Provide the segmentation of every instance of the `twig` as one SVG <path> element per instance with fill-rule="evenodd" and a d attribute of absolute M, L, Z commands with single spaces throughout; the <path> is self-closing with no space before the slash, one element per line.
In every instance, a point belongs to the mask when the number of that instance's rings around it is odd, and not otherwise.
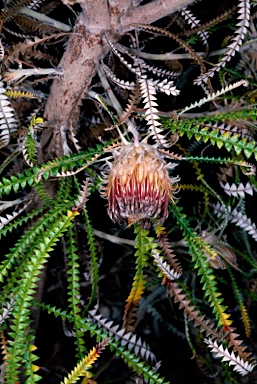
<path fill-rule="evenodd" d="M 71 32 L 72 30 L 72 28 L 70 26 L 51 18 L 42 13 L 40 13 L 31 9 L 27 7 L 22 7 L 19 11 L 19 13 L 24 15 L 29 16 L 42 22 L 45 24 L 55 27 L 55 28 L 65 32 Z"/>
<path fill-rule="evenodd" d="M 96 236 L 114 243 L 117 244 L 126 244 L 134 247 L 135 245 L 135 241 L 133 240 L 131 240 L 108 234 L 104 232 L 94 229 L 94 233 Z"/>
<path fill-rule="evenodd" d="M 156 0 L 142 6 L 135 8 L 130 11 L 125 13 L 121 18 L 121 24 L 123 32 L 135 29 L 132 25 L 137 23 L 150 24 L 183 8 L 194 2 L 196 0 Z"/>

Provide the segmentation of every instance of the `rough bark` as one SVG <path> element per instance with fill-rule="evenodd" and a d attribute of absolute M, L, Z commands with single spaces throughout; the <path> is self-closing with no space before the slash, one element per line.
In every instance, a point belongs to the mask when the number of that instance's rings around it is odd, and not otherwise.
<path fill-rule="evenodd" d="M 63 153 L 60 138 L 59 129 L 62 125 L 68 129 L 72 129 L 77 123 L 80 100 L 82 99 L 87 92 L 95 73 L 96 67 L 100 60 L 107 54 L 109 47 L 103 34 L 107 32 L 115 42 L 121 38 L 123 34 L 133 29 L 133 23 L 151 23 L 180 9 L 192 3 L 195 0 L 155 0 L 148 4 L 137 7 L 133 6 L 133 0 L 95 0 L 86 0 L 81 3 L 82 11 L 77 20 L 74 31 L 69 40 L 67 48 L 59 65 L 64 74 L 53 82 L 48 100 L 45 107 L 44 117 L 49 123 L 49 128 L 43 132 L 40 151 L 38 161 L 40 163 L 51 158 L 62 156 Z"/>

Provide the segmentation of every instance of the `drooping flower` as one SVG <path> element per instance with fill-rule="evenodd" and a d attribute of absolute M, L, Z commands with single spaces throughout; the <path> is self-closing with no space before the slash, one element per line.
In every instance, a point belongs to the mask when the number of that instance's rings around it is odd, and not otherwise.
<path fill-rule="evenodd" d="M 102 195 L 108 198 L 108 214 L 113 221 L 121 223 L 124 222 L 128 225 L 138 222 L 146 228 L 150 227 L 151 219 L 157 219 L 159 223 L 163 222 L 168 216 L 168 207 L 169 201 L 173 200 L 173 195 L 176 189 L 176 183 L 178 178 L 171 178 L 167 170 L 168 166 L 163 157 L 155 148 L 148 144 L 144 143 L 137 144 L 131 143 L 122 147 L 119 153 L 115 158 L 105 182 L 107 184 L 103 189 Z"/>

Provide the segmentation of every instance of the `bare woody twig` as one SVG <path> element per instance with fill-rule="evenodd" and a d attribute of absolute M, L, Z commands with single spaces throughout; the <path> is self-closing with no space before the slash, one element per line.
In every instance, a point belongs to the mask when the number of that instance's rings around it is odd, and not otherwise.
<path fill-rule="evenodd" d="M 156 0 L 147 4 L 133 9 L 122 16 L 121 20 L 121 24 L 124 32 L 130 30 L 132 23 L 139 23 L 150 24 L 183 8 L 196 1 L 194 0 Z"/>

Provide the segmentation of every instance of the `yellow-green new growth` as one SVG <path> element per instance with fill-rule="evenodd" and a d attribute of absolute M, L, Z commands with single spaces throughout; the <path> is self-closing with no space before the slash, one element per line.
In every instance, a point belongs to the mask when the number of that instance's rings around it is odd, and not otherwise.
<path fill-rule="evenodd" d="M 69 384 L 76 383 L 80 378 L 84 376 L 83 384 L 87 384 L 85 383 L 91 384 L 96 382 L 91 380 L 92 374 L 89 370 L 98 358 L 103 350 L 108 344 L 110 339 L 106 338 L 99 343 L 94 347 L 91 350 L 83 359 L 79 361 L 79 362 L 72 372 L 68 375 L 61 384 Z"/>

